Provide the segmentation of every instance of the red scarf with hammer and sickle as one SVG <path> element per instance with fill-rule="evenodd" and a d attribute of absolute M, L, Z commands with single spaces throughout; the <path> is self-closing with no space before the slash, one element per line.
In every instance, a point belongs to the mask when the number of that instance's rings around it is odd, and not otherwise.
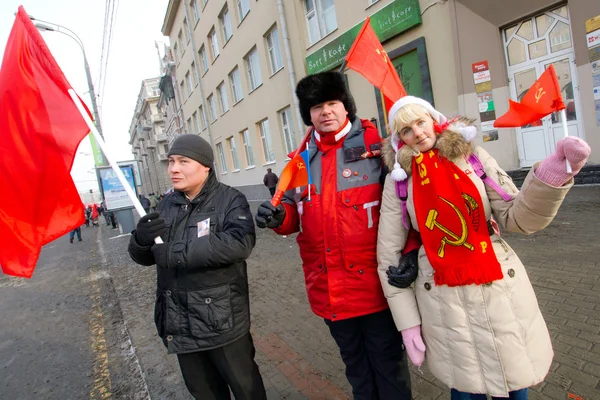
<path fill-rule="evenodd" d="M 424 248 L 431 264 L 435 271 L 434 278 L 436 285 L 460 286 L 472 284 L 484 284 L 503 278 L 502 270 L 493 249 L 487 227 L 486 217 L 479 191 L 469 177 L 457 166 L 446 158 L 438 156 L 438 150 L 434 149 L 414 157 L 412 162 L 413 180 L 413 196 L 416 216 Z"/>

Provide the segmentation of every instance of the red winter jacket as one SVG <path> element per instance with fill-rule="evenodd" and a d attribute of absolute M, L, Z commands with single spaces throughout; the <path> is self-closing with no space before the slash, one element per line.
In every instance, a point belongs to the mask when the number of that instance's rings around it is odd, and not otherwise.
<path fill-rule="evenodd" d="M 388 308 L 377 272 L 376 248 L 380 206 L 382 193 L 382 162 L 380 156 L 381 139 L 376 128 L 371 122 L 354 117 L 350 132 L 337 145 L 325 146 L 316 140 L 313 132 L 309 142 L 310 164 L 313 183 L 309 202 L 306 187 L 286 192 L 283 202 L 287 215 L 281 226 L 274 230 L 277 234 L 286 235 L 300 231 L 297 239 L 302 260 L 308 297 L 313 312 L 323 318 L 336 321 L 377 312 Z"/>

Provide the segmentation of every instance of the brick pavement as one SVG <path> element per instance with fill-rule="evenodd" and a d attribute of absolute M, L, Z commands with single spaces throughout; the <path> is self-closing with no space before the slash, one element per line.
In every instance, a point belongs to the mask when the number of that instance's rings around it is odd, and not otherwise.
<path fill-rule="evenodd" d="M 600 400 L 600 241 L 597 234 L 600 218 L 600 186 L 573 188 L 553 223 L 542 232 L 532 235 L 503 234 L 525 264 L 537 295 L 540 307 L 548 325 L 554 345 L 555 356 L 550 373 L 545 381 L 530 391 L 530 399 L 573 399 Z M 259 230 L 256 248 L 248 262 L 253 330 L 257 351 L 257 357 L 270 399 L 346 399 L 351 397 L 351 389 L 344 376 L 344 367 L 336 347 L 323 321 L 312 314 L 308 305 L 295 237 L 280 237 L 269 231 Z M 413 392 L 416 400 L 449 399 L 449 390 L 434 378 L 424 365 L 421 373 L 412 367 Z"/>

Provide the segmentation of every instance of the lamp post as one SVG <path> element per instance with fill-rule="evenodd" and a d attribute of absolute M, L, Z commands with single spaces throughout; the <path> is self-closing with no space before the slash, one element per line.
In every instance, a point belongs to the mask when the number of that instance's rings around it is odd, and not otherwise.
<path fill-rule="evenodd" d="M 104 138 L 98 111 L 97 102 L 90 70 L 83 43 L 77 34 L 71 30 L 63 26 L 58 24 L 37 19 L 32 16 L 29 16 L 32 21 L 36 21 L 35 25 L 38 30 L 43 31 L 56 32 L 64 34 L 74 40 L 79 46 L 81 48 L 84 60 L 84 65 L 92 107 L 94 122 L 101 137 Z M 96 144 L 94 138 L 90 137 L 92 144 L 96 165 L 105 165 L 107 164 L 104 156 Z"/>

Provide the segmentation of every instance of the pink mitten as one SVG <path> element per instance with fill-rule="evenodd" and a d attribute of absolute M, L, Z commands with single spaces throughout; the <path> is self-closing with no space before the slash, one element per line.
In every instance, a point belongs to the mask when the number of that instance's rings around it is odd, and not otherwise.
<path fill-rule="evenodd" d="M 408 355 L 410 359 L 415 366 L 420 367 L 425 359 L 425 355 L 426 347 L 422 339 L 421 334 L 421 327 L 422 326 L 418 325 L 401 331 L 405 348 Z"/>
<path fill-rule="evenodd" d="M 556 151 L 540 163 L 535 172 L 535 176 L 540 180 L 551 186 L 557 187 L 561 187 L 580 171 L 585 164 L 590 154 L 591 150 L 588 144 L 580 138 L 569 136 L 558 141 L 556 147 Z M 572 167 L 572 173 L 567 173 L 566 164 L 567 159 Z"/>

